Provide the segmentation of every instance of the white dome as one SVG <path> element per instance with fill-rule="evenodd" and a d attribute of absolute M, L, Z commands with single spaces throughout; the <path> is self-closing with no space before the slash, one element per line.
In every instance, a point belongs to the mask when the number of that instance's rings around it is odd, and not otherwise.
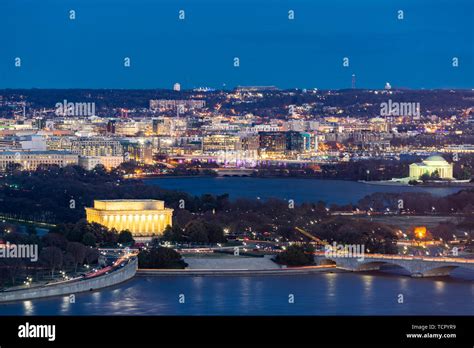
<path fill-rule="evenodd" d="M 438 164 L 439 165 L 445 165 L 449 164 L 442 156 L 438 155 L 432 155 L 434 156 L 430 156 L 424 160 L 422 161 L 425 163 L 432 165 Z"/>

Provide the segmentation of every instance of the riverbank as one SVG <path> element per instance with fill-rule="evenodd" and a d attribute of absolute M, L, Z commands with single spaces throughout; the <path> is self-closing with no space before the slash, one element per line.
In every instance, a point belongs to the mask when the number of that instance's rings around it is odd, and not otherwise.
<path fill-rule="evenodd" d="M 63 282 L 57 285 L 57 283 L 34 288 L 17 290 L 6 291 L 0 292 L 0 303 L 30 300 L 34 299 L 68 295 L 73 294 L 92 291 L 102 289 L 122 283 L 134 277 L 137 271 L 138 261 L 135 259 L 132 260 L 122 268 L 116 270 L 108 274 L 102 275 L 95 278 L 86 279 L 82 278 L 77 280 Z"/>
<path fill-rule="evenodd" d="M 462 181 L 457 182 L 435 183 L 420 183 L 413 185 L 407 183 L 396 181 L 369 181 L 361 180 L 357 182 L 369 185 L 381 186 L 402 187 L 408 187 L 431 188 L 474 188 L 474 183 L 468 182 L 460 182 Z"/>
<path fill-rule="evenodd" d="M 219 177 L 216 175 L 208 175 L 204 174 L 190 175 L 165 175 L 159 174 L 141 175 L 137 175 L 133 174 L 135 175 L 127 175 L 122 178 L 126 180 L 149 179 L 173 179 L 173 178 L 177 179 L 188 178 L 201 178 L 205 177 L 212 178 Z"/>

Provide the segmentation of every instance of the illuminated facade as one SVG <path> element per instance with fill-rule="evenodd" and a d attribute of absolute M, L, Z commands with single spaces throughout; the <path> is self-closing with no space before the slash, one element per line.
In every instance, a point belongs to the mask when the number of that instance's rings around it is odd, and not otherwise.
<path fill-rule="evenodd" d="M 86 208 L 87 221 L 100 224 L 110 229 L 114 228 L 118 231 L 129 230 L 133 236 L 150 236 L 162 234 L 164 230 L 168 225 L 172 226 L 172 217 L 173 209 L 163 207 L 165 202 L 158 200 L 94 200 L 94 208 Z"/>
<path fill-rule="evenodd" d="M 120 166 L 120 164 L 124 162 L 123 156 L 79 156 L 79 165 L 87 170 L 92 170 L 98 165 L 104 165 L 105 169 L 110 170 Z"/>
<path fill-rule="evenodd" d="M 204 137 L 202 143 L 202 149 L 203 153 L 216 153 L 222 151 L 228 152 L 240 150 L 240 137 L 236 135 L 217 134 L 213 135 L 209 135 Z"/>
<path fill-rule="evenodd" d="M 152 142 L 148 139 L 144 138 L 136 138 L 132 140 L 130 139 L 123 139 L 121 142 L 122 145 L 128 160 L 133 160 L 140 163 L 153 164 L 153 146 Z"/>
<path fill-rule="evenodd" d="M 71 140 L 70 145 L 70 151 L 79 155 L 84 156 L 123 156 L 123 150 L 121 145 L 119 141 L 117 140 L 105 138 L 86 138 L 79 138 Z M 68 148 L 65 149 L 69 150 Z"/>
<path fill-rule="evenodd" d="M 186 110 L 197 109 L 204 108 L 206 104 L 204 100 L 194 100 L 190 99 L 182 100 L 170 100 L 161 99 L 157 100 L 150 100 L 149 105 L 150 109 L 153 110 L 165 111 L 168 110 L 175 110 L 182 106 Z"/>
<path fill-rule="evenodd" d="M 409 172 L 409 177 L 418 179 L 421 175 L 426 174 L 430 175 L 436 171 L 441 179 L 453 179 L 453 164 L 446 161 L 443 157 L 439 156 L 431 156 L 419 163 L 414 163 L 409 166 L 410 174 Z"/>
<path fill-rule="evenodd" d="M 55 166 L 64 167 L 68 165 L 78 165 L 78 156 L 69 152 L 61 151 L 18 151 L 16 152 L 8 151 L 0 153 L 0 172 L 6 170 L 9 165 L 17 164 L 21 166 L 21 170 L 35 170 L 40 166 Z"/>

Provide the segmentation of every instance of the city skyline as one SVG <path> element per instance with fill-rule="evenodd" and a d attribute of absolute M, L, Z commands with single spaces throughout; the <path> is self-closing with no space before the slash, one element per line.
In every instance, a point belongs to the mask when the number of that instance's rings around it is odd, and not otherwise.
<path fill-rule="evenodd" d="M 406 343 L 448 344 L 471 343 L 474 278 L 474 14 L 474 0 L 67 0 L 0 0 L 0 198 L 0 325 L 3 344 L 128 344 L 135 347 L 150 336 L 162 342 L 216 345 L 245 342 L 262 345 L 305 342 L 363 344 Z M 168 335 L 180 326 L 186 329 L 185 336 Z M 319 332 L 304 334 L 302 327 L 317 327 Z M 262 334 L 247 337 L 248 327 Z"/>

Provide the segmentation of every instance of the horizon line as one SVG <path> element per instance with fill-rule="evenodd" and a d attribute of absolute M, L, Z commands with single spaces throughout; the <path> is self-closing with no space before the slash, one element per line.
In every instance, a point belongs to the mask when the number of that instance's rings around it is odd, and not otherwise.
<path fill-rule="evenodd" d="M 222 91 L 220 92 L 230 91 L 238 89 L 253 88 L 257 87 L 261 91 L 308 91 L 447 91 L 451 90 L 462 91 L 474 91 L 474 87 L 456 87 L 418 88 L 401 87 L 395 88 L 393 87 L 389 89 L 381 88 L 353 88 L 349 87 L 343 88 L 304 88 L 300 87 L 280 88 L 276 86 L 243 85 L 242 85 L 239 85 L 229 89 L 207 87 L 203 86 L 184 89 L 177 91 L 171 88 L 156 87 L 154 88 L 143 88 L 95 87 L 86 88 L 88 87 L 0 87 L 0 91 L 13 90 L 94 90 L 98 91 L 109 90 L 137 90 L 150 91 L 155 90 L 168 91 L 177 93 L 188 92 L 195 92 L 196 90 L 205 89 L 200 92 L 211 92 Z"/>

